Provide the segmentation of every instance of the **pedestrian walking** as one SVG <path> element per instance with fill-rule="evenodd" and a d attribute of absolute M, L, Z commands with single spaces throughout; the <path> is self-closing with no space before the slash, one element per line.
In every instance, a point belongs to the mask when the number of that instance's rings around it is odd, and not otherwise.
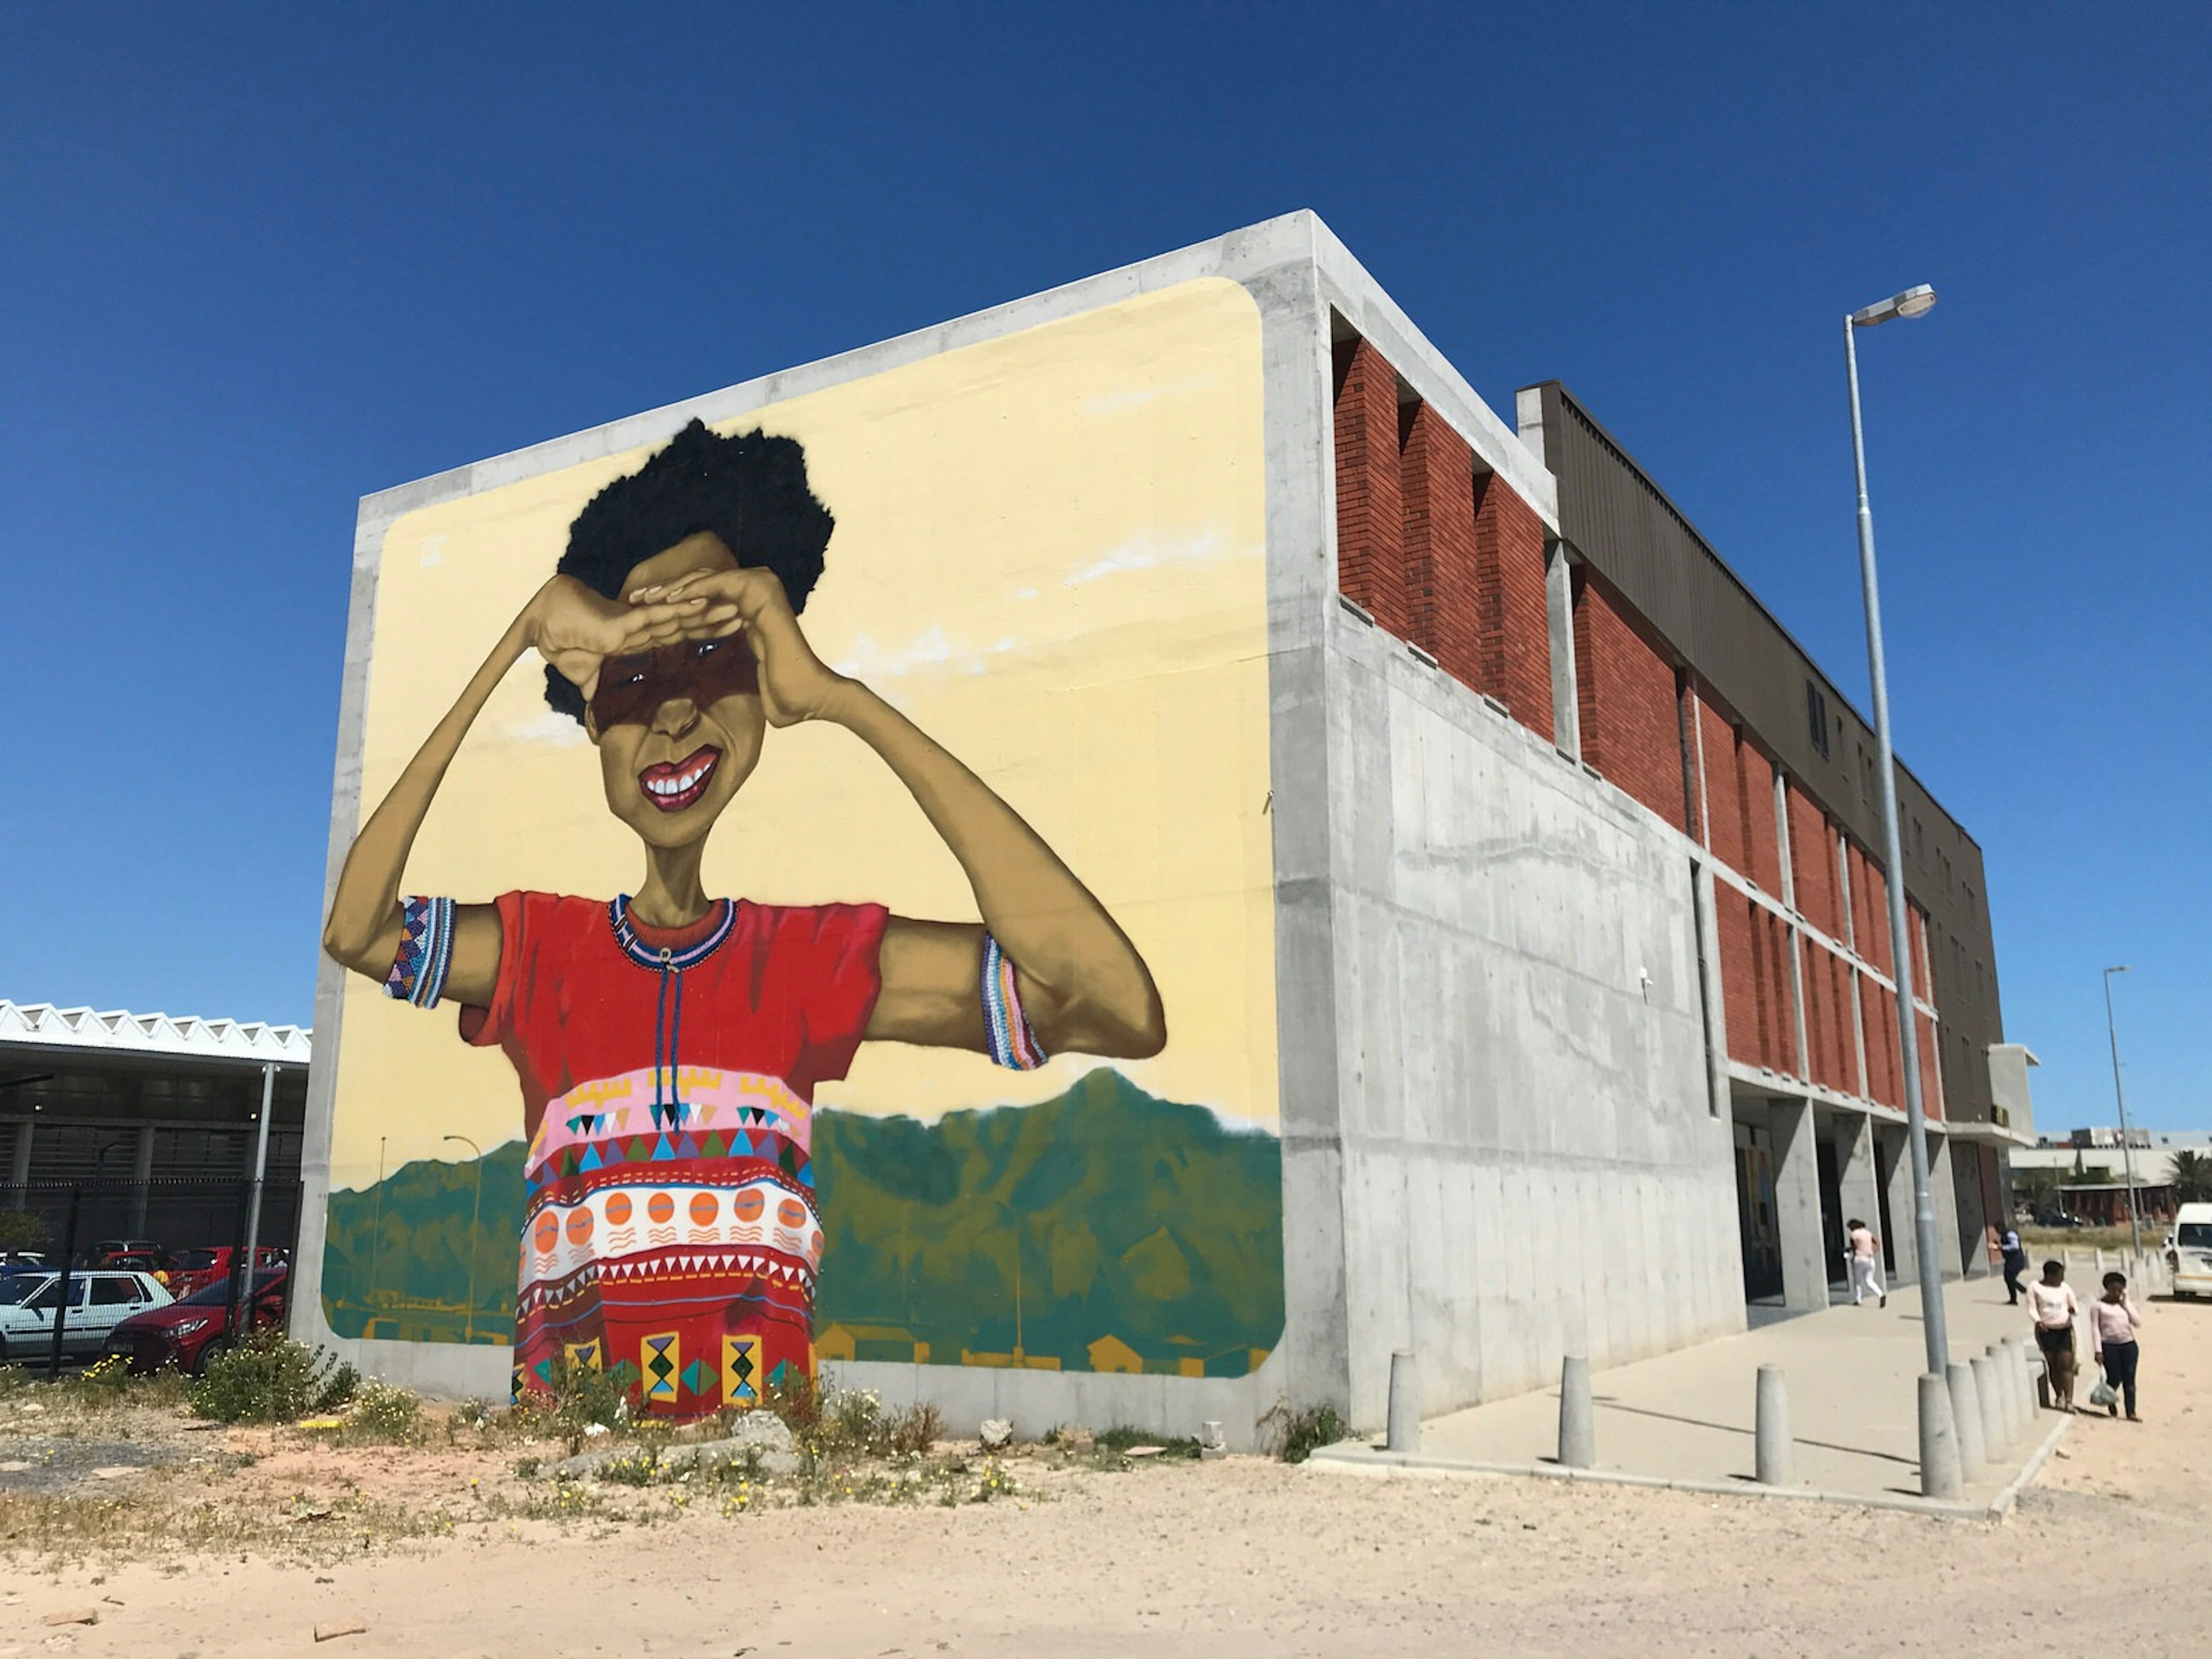
<path fill-rule="evenodd" d="M 1852 1218 L 1848 1224 L 1847 1243 L 1852 1304 L 1857 1307 L 1868 1295 L 1875 1297 L 1879 1307 L 1887 1307 L 1887 1295 L 1881 1268 L 1879 1237 L 1861 1219 Z"/>
<path fill-rule="evenodd" d="M 2052 1406 L 2062 1412 L 2072 1413 L 2075 1365 L 2074 1325 L 2080 1308 L 2073 1289 L 2065 1284 L 2063 1263 L 2053 1259 L 2044 1263 L 2042 1279 L 2027 1288 L 2027 1299 L 2038 1346 L 2045 1361 Z"/>
<path fill-rule="evenodd" d="M 2136 1409 L 2136 1378 L 2140 1349 L 2136 1334 L 2142 1323 L 2140 1313 L 2127 1295 L 2127 1280 L 2116 1270 L 2103 1276 L 2103 1297 L 2090 1305 L 2089 1316 L 2093 1358 L 2101 1367 L 2106 1389 L 2121 1395 L 2106 1404 L 2109 1415 L 2118 1416 L 2123 1397 L 2128 1421 L 2140 1421 Z"/>
<path fill-rule="evenodd" d="M 2008 1305 L 2017 1305 L 2023 1293 L 2021 1278 L 2027 1267 L 2027 1256 L 2016 1227 L 2008 1224 L 2002 1231 L 2000 1244 L 2004 1280 L 2008 1291 Z"/>

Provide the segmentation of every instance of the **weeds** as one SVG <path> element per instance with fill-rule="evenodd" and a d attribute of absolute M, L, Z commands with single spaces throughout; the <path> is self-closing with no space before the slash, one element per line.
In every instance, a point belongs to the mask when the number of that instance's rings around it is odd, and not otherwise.
<path fill-rule="evenodd" d="M 1272 1442 L 1280 1460 L 1290 1464 L 1303 1463 L 1315 1450 L 1345 1438 L 1348 1429 L 1334 1407 L 1326 1404 L 1292 1411 L 1284 1405 L 1276 1406 L 1261 1424 L 1263 1437 Z"/>
<path fill-rule="evenodd" d="M 310 1349 L 272 1329 L 254 1333 L 244 1345 L 210 1358 L 202 1376 L 188 1385 L 186 1401 L 194 1415 L 228 1424 L 291 1422 L 313 1413 L 331 1411 L 353 1399 L 362 1382 L 356 1369 L 319 1348 Z"/>
<path fill-rule="evenodd" d="M 422 1429 L 421 1398 L 412 1390 L 372 1379 L 362 1389 L 345 1430 L 348 1438 L 359 1438 L 403 1444 L 411 1443 L 418 1438 Z"/>
<path fill-rule="evenodd" d="M 639 1373 L 625 1361 L 606 1370 L 562 1361 L 554 1365 L 549 1389 L 527 1389 L 506 1416 L 504 1426 L 527 1437 L 539 1432 L 562 1441 L 570 1456 L 577 1455 L 594 1429 L 609 1431 L 629 1430 L 639 1422 Z M 493 1425 L 487 1408 L 486 1427 Z"/>

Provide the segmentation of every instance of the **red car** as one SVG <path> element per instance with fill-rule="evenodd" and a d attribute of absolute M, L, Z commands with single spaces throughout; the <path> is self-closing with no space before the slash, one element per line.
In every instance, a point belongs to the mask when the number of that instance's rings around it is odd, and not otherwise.
<path fill-rule="evenodd" d="M 177 1252 L 168 1283 L 173 1294 L 182 1299 L 213 1284 L 228 1284 L 236 1247 L 225 1245 L 190 1249 Z M 284 1253 L 275 1246 L 260 1246 L 256 1250 L 256 1268 L 264 1271 L 285 1266 Z"/>
<path fill-rule="evenodd" d="M 150 1373 L 170 1366 L 198 1376 L 212 1357 L 234 1345 L 225 1328 L 230 1288 L 226 1279 L 208 1285 L 183 1299 L 127 1317 L 115 1327 L 106 1344 L 107 1353 L 125 1358 L 133 1374 Z M 284 1318 L 289 1273 L 280 1266 L 257 1273 L 252 1328 L 281 1326 Z"/>

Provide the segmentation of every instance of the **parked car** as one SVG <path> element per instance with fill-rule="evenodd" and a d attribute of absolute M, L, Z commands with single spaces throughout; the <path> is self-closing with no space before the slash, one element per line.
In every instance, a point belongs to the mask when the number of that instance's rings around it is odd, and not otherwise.
<path fill-rule="evenodd" d="M 173 1300 L 167 1289 L 148 1273 L 91 1269 L 70 1273 L 68 1308 L 63 1330 L 64 1354 L 84 1355 L 102 1352 L 114 1328 L 133 1314 L 167 1305 Z M 61 1273 L 49 1269 L 38 1273 L 16 1273 L 0 1279 L 0 1364 L 42 1359 L 50 1352 L 57 1313 L 61 1308 Z"/>
<path fill-rule="evenodd" d="M 163 1254 L 163 1249 L 158 1241 L 148 1239 L 111 1238 L 94 1241 L 77 1252 L 75 1266 L 94 1267 L 108 1265 L 111 1258 L 137 1255 L 157 1255 Z"/>
<path fill-rule="evenodd" d="M 130 1360 L 131 1370 L 142 1374 L 171 1365 L 196 1377 L 207 1368 L 207 1363 L 232 1345 L 231 1334 L 222 1328 L 230 1310 L 230 1281 L 218 1279 L 214 1284 L 164 1308 L 150 1308 L 124 1321 L 107 1337 L 107 1352 Z M 284 1323 L 284 1296 L 290 1288 L 289 1271 L 275 1267 L 253 1274 L 253 1330 Z"/>
<path fill-rule="evenodd" d="M 49 1265 L 43 1253 L 26 1250 L 16 1250 L 0 1254 L 0 1276 L 22 1273 L 33 1273 L 47 1271 Z"/>
<path fill-rule="evenodd" d="M 236 1252 L 236 1247 L 226 1245 L 190 1249 L 177 1252 L 171 1283 L 173 1293 L 182 1298 L 215 1284 L 228 1284 Z M 285 1252 L 273 1246 L 259 1246 L 255 1252 L 257 1273 L 286 1266 Z"/>
<path fill-rule="evenodd" d="M 2212 1295 L 2212 1203 L 2187 1203 L 2177 1208 L 2173 1230 L 2166 1240 L 2166 1253 L 2172 1274 L 2173 1294 L 2179 1296 Z"/>
<path fill-rule="evenodd" d="M 165 1252 L 133 1251 L 117 1253 L 104 1257 L 93 1265 L 100 1268 L 143 1271 L 151 1273 L 175 1294 L 176 1260 Z"/>

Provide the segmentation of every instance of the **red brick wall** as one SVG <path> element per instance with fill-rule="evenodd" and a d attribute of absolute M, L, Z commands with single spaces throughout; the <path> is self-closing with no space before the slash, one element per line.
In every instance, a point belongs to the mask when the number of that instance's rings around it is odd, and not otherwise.
<path fill-rule="evenodd" d="M 1765 1063 L 1784 1075 L 1799 1076 L 1802 1071 L 1797 1049 L 1789 926 L 1782 917 L 1760 906 L 1753 921 L 1765 937 L 1764 964 L 1765 972 L 1761 991 L 1771 1042 Z"/>
<path fill-rule="evenodd" d="M 1773 769 L 1765 755 L 1747 738 L 1738 735 L 1734 760 L 1743 825 L 1742 842 L 1747 863 L 1738 867 L 1741 873 L 1778 899 L 1782 896 L 1778 836 L 1773 792 Z"/>
<path fill-rule="evenodd" d="M 1902 1110 L 1904 1103 L 1899 1074 L 1901 1061 L 1894 999 L 1891 992 L 1870 976 L 1860 975 L 1858 987 L 1862 1011 L 1864 1018 L 1869 1093 L 1876 1102 Z"/>
<path fill-rule="evenodd" d="M 1476 548 L 1474 459 L 1469 446 L 1431 408 L 1424 404 L 1415 410 L 1400 459 L 1407 597 L 1411 641 L 1437 658 L 1441 667 L 1467 685 L 1482 690 L 1482 647 L 1479 611 L 1481 582 Z"/>
<path fill-rule="evenodd" d="M 1850 849 L 1852 897 L 1856 931 L 1855 947 L 1859 957 L 1884 974 L 1891 971 L 1887 890 L 1882 869 L 1855 844 Z"/>
<path fill-rule="evenodd" d="M 1395 373 L 1370 344 L 1360 340 L 1337 349 L 1334 422 L 1340 590 L 1367 610 L 1381 627 L 1429 652 L 1455 679 L 1504 703 L 1512 717 L 1549 740 L 1554 737 L 1543 524 L 1531 507 L 1492 473 L 1477 477 L 1472 447 L 1431 407 L 1400 404 Z"/>
<path fill-rule="evenodd" d="M 1480 584 L 1481 690 L 1504 702 L 1513 718 L 1549 741 L 1554 737 L 1543 524 L 1526 501 L 1492 472 L 1475 483 L 1474 539 Z"/>
<path fill-rule="evenodd" d="M 1745 862 L 1740 780 L 1734 763 L 1735 738 L 1733 725 L 1727 714 L 1693 684 L 1696 755 L 1692 758 L 1702 767 L 1702 794 L 1705 816 L 1703 842 L 1721 862 L 1741 872 Z"/>
<path fill-rule="evenodd" d="M 1654 644 L 1635 626 L 1631 610 L 1583 566 L 1576 574 L 1573 618 L 1583 758 L 1601 774 L 1678 829 L 1684 829 L 1682 773 L 1674 671 Z"/>
<path fill-rule="evenodd" d="M 1754 959 L 1750 901 L 1723 883 L 1714 888 L 1727 1051 L 1730 1060 L 1753 1066 L 1760 1065 L 1763 1046 L 1759 1028 L 1759 975 Z"/>
<path fill-rule="evenodd" d="M 1934 1023 L 1926 1015 L 1915 1011 L 1915 1022 L 1919 1040 L 1921 1084 L 1924 1112 L 1930 1119 L 1941 1119 L 1943 1115 L 1943 1102 Z"/>
<path fill-rule="evenodd" d="M 1400 427 L 1395 374 L 1364 340 L 1353 343 L 1341 362 L 1334 420 L 1340 590 L 1373 615 L 1377 623 L 1401 639 L 1413 637 L 1405 580 L 1404 516 L 1400 466 Z"/>
<path fill-rule="evenodd" d="M 1779 917 L 1723 883 L 1716 888 L 1721 973 L 1728 1052 L 1733 1060 L 1793 1076 L 1798 1073 L 1787 927 Z"/>
<path fill-rule="evenodd" d="M 1787 799 L 1790 842 L 1790 853 L 1793 891 L 1798 910 L 1811 924 L 1836 939 L 1844 936 L 1833 834 L 1820 805 L 1797 788 L 1790 787 Z"/>
<path fill-rule="evenodd" d="M 1857 1092 L 1853 1034 L 1848 996 L 1850 969 L 1843 958 L 1808 939 L 1802 946 L 1809 1057 L 1813 1081 L 1844 1093 Z"/>
<path fill-rule="evenodd" d="M 1912 956 L 1915 994 L 1933 1006 L 1936 1003 L 1928 945 L 1927 916 L 1908 896 L 1908 920 L 1914 946 Z"/>

